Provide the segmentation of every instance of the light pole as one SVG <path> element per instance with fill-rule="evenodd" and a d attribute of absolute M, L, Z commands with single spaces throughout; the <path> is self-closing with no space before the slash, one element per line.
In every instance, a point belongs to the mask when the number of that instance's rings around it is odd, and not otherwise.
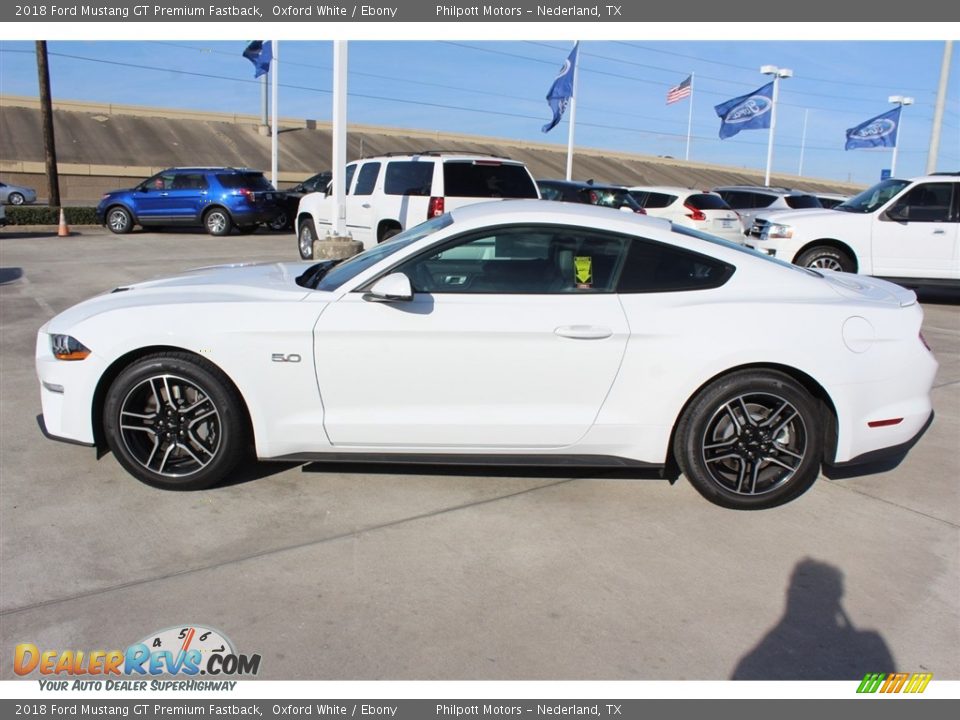
<path fill-rule="evenodd" d="M 779 80 L 782 78 L 788 78 L 793 76 L 793 70 L 785 68 L 779 68 L 773 65 L 764 65 L 759 69 L 762 74 L 774 76 L 771 104 L 771 112 L 768 143 L 766 171 L 765 176 L 765 186 L 770 186 L 770 179 L 772 160 L 775 126 L 776 126 L 776 110 L 779 86 Z"/>
<path fill-rule="evenodd" d="M 898 116 L 898 126 L 896 130 L 896 139 L 894 143 L 890 174 L 894 178 L 896 171 L 897 152 L 900 140 L 903 121 L 902 108 L 904 106 L 912 105 L 914 102 L 914 98 L 900 95 L 891 95 L 888 99 L 889 102 L 898 105 L 901 109 L 901 111 Z"/>

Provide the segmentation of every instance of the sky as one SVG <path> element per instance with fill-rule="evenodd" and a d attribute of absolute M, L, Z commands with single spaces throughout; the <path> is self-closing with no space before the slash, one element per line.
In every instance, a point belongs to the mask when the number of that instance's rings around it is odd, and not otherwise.
<path fill-rule="evenodd" d="M 903 112 L 896 171 L 905 178 L 925 172 L 944 42 L 932 40 L 888 41 L 840 40 L 823 41 L 595 40 L 582 40 L 574 146 L 684 158 L 690 101 L 666 105 L 666 91 L 694 72 L 691 160 L 761 170 L 766 166 L 768 130 L 751 130 L 721 141 L 714 105 L 756 89 L 770 81 L 759 70 L 761 64 L 793 69 L 794 77 L 781 81 L 772 172 L 798 174 L 803 176 L 869 185 L 891 163 L 891 149 L 844 150 L 845 130 L 892 108 L 888 95 L 911 95 L 916 101 Z M 544 97 L 574 40 L 539 39 L 531 31 L 529 40 L 358 40 L 349 42 L 348 123 L 444 131 L 567 145 L 568 118 L 546 135 L 540 129 L 551 117 Z M 260 90 L 250 63 L 241 55 L 247 40 L 209 41 L 194 38 L 128 41 L 48 41 L 53 98 L 255 114 L 260 108 Z M 280 116 L 328 121 L 331 117 L 332 45 L 330 41 L 281 40 L 279 46 Z M 0 39 L 0 94 L 38 95 L 34 42 Z M 960 171 L 960 49 L 954 49 L 937 170 Z"/>

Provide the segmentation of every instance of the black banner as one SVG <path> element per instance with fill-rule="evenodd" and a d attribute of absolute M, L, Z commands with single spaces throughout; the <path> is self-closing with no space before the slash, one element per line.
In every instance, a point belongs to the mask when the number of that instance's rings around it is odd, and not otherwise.
<path fill-rule="evenodd" d="M 62 2 L 48 2 L 5 4 L 0 8 L 0 22 L 292 22 L 565 22 L 753 22 L 803 22 L 826 19 L 832 22 L 864 22 L 870 16 L 881 16 L 885 21 L 934 22 L 943 23 L 960 18 L 960 3 L 945 3 L 938 0 L 918 0 L 908 5 L 900 3 L 880 11 L 875 2 L 868 9 L 861 3 L 811 0 L 801 3 L 772 4 L 766 0 L 737 0 L 721 3 L 692 0 L 683 4 L 563 0 L 556 2 L 509 1 L 490 4 L 417 0 L 386 2 L 310 2 L 306 0 L 180 0 L 148 3 L 123 0 L 80 2 L 66 0 Z M 753 39 L 773 39 L 754 34 Z"/>

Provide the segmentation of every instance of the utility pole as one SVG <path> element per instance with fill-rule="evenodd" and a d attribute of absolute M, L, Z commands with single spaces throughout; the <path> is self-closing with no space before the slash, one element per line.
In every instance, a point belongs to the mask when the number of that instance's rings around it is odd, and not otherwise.
<path fill-rule="evenodd" d="M 45 41 L 36 41 L 36 51 L 39 83 L 43 138 L 48 188 L 48 203 L 51 208 L 60 208 L 61 204 L 54 133 L 47 49 Z"/>
<path fill-rule="evenodd" d="M 929 151 L 926 168 L 926 174 L 930 174 L 936 171 L 945 105 L 952 52 L 953 40 L 947 40 L 945 44 L 935 110 Z"/>

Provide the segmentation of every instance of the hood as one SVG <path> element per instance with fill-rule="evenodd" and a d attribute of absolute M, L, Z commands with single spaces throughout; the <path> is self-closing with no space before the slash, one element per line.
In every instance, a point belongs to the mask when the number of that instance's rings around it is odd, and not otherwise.
<path fill-rule="evenodd" d="M 288 263 L 252 263 L 204 267 L 190 270 L 174 276 L 121 286 L 77 304 L 55 317 L 49 324 L 52 332 L 62 331 L 94 315 L 119 309 L 149 306 L 211 303 L 278 302 L 296 302 L 316 292 L 296 285 L 296 279 L 312 262 L 293 262 Z"/>

